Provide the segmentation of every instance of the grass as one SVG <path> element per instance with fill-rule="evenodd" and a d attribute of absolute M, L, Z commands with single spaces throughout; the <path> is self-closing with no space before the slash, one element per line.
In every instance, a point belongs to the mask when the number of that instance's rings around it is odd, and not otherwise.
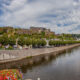
<path fill-rule="evenodd" d="M 33 58 L 32 57 L 32 56 L 28 56 L 27 59 Z"/>

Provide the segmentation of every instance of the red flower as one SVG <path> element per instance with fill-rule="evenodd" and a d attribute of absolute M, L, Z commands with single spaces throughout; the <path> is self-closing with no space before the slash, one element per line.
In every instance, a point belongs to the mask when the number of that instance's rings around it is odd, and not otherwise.
<path fill-rule="evenodd" d="M 0 80 L 4 80 L 3 76 L 0 76 Z"/>
<path fill-rule="evenodd" d="M 17 80 L 18 79 L 17 75 L 18 76 L 22 79 L 22 75 L 18 70 L 14 69 L 10 70 L 1 70 L 0 73 L 0 80 L 8 80 L 8 76 L 11 80 Z"/>
<path fill-rule="evenodd" d="M 7 78 L 5 75 L 4 80 L 8 80 L 8 76 Z"/>

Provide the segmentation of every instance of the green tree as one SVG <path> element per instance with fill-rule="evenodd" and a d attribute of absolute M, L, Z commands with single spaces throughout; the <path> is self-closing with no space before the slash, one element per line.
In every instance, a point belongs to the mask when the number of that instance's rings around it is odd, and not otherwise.
<path fill-rule="evenodd" d="M 42 39 L 41 42 L 41 46 L 43 46 L 43 47 L 48 43 L 46 41 Z"/>
<path fill-rule="evenodd" d="M 32 40 L 30 38 L 26 38 L 28 39 L 25 39 L 25 44 L 28 46 L 32 44 Z"/>
<path fill-rule="evenodd" d="M 4 35 L 0 37 L 0 43 L 3 45 L 8 45 L 9 41 L 8 36 L 6 35 Z"/>
<path fill-rule="evenodd" d="M 33 38 L 32 41 L 32 45 L 33 47 L 37 47 L 37 39 Z"/>
<path fill-rule="evenodd" d="M 24 37 L 20 37 L 18 40 L 18 44 L 22 46 L 25 45 L 25 38 Z"/>
<path fill-rule="evenodd" d="M 9 45 L 13 46 L 14 45 L 16 44 L 16 38 L 12 36 L 10 37 L 9 38 Z"/>

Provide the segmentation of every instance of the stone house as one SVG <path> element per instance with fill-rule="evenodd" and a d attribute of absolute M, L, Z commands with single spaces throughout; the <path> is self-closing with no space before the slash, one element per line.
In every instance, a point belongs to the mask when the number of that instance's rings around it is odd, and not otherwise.
<path fill-rule="evenodd" d="M 20 34 L 31 34 L 30 30 L 28 29 L 17 29 L 15 33 Z"/>
<path fill-rule="evenodd" d="M 30 30 L 32 34 L 37 33 L 39 34 L 40 33 L 43 31 L 44 31 L 45 28 L 39 27 L 30 27 Z"/>
<path fill-rule="evenodd" d="M 55 34 L 55 33 L 50 31 L 50 29 L 48 29 L 41 27 L 30 27 L 31 34 L 32 32 L 33 34 L 36 33 L 40 34 L 41 32 L 45 32 L 45 35 Z"/>

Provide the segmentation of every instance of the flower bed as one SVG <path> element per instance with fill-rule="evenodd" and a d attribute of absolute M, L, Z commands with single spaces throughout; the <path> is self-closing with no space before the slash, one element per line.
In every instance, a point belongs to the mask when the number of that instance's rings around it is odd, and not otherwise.
<path fill-rule="evenodd" d="M 0 73 L 0 80 L 22 80 L 22 75 L 19 70 L 13 69 L 8 69 L 10 70 L 6 69 L 8 70 L 1 70 Z"/>

